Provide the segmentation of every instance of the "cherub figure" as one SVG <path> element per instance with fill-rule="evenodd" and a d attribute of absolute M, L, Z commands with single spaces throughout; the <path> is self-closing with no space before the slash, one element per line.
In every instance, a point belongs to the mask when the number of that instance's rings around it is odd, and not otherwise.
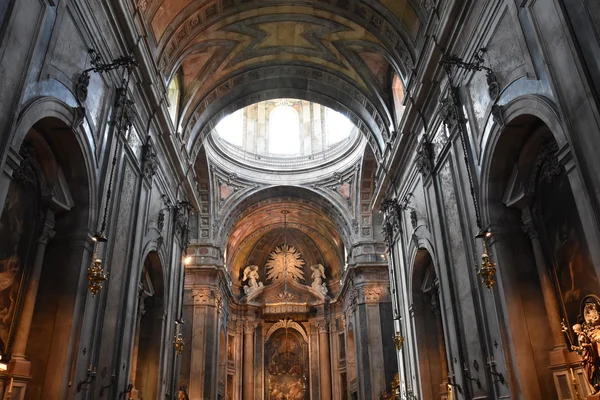
<path fill-rule="evenodd" d="M 259 277 L 258 270 L 258 266 L 254 265 L 250 265 L 245 268 L 243 277 L 242 281 L 247 281 L 247 285 L 244 286 L 244 291 L 246 295 L 250 294 L 259 288 L 263 287 L 263 283 L 258 281 Z"/>

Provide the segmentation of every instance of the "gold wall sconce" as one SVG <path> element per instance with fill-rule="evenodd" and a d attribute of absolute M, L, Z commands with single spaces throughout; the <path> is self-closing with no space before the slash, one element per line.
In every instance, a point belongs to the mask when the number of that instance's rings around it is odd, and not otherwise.
<path fill-rule="evenodd" d="M 181 333 L 178 333 L 175 337 L 174 343 L 173 341 L 175 351 L 177 355 L 181 355 L 183 351 L 185 344 L 185 342 L 183 338 Z"/>
<path fill-rule="evenodd" d="M 175 320 L 176 327 L 175 328 L 175 335 L 173 344 L 177 355 L 181 355 L 183 351 L 185 344 L 182 334 L 180 331 L 180 326 L 185 322 L 180 318 L 179 318 Z"/>
<path fill-rule="evenodd" d="M 487 241 L 492 237 L 492 233 L 488 231 L 480 231 L 476 237 L 477 238 L 482 238 L 483 244 L 483 252 L 481 258 L 482 260 L 477 270 L 477 274 L 481 277 L 482 282 L 490 291 L 496 282 L 495 278 L 496 272 L 496 263 L 490 259 Z"/>
<path fill-rule="evenodd" d="M 393 336 L 393 340 L 395 344 L 397 350 L 401 350 L 403 348 L 404 340 L 405 340 L 403 336 L 402 336 L 400 332 L 396 332 L 395 336 Z"/>
<path fill-rule="evenodd" d="M 98 257 L 98 253 L 99 243 L 105 243 L 107 239 L 102 232 L 101 232 L 94 235 L 92 239 L 95 243 L 94 244 L 94 251 L 91 264 L 88 268 L 88 287 L 93 297 L 101 290 L 103 286 L 103 282 L 107 280 L 107 274 L 103 268 L 102 260 Z"/>

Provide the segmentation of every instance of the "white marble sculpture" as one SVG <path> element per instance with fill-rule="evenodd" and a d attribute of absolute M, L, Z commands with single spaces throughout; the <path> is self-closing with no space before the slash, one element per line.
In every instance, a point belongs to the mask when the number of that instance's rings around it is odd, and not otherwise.
<path fill-rule="evenodd" d="M 310 267 L 313 272 L 311 276 L 313 280 L 311 287 L 314 291 L 320 293 L 324 298 L 327 294 L 327 289 L 325 281 L 324 283 L 325 277 L 325 272 L 323 264 L 317 264 Z"/>
<path fill-rule="evenodd" d="M 254 265 L 250 265 L 245 268 L 243 277 L 242 281 L 247 281 L 247 283 L 244 287 L 244 293 L 250 298 L 254 298 L 263 288 L 263 283 L 258 281 L 259 277 L 258 270 L 258 266 Z"/>

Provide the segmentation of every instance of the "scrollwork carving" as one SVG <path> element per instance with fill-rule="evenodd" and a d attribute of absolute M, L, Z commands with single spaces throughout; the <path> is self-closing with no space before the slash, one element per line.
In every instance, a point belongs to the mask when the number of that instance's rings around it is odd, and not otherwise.
<path fill-rule="evenodd" d="M 22 158 L 22 159 L 19 165 L 13 172 L 13 179 L 18 182 L 23 183 L 35 183 L 35 170 L 36 151 L 34 146 L 28 143 L 24 143 L 21 148 L 19 152 Z"/>
<path fill-rule="evenodd" d="M 503 106 L 496 104 L 494 104 L 491 108 L 491 114 L 494 121 L 500 128 L 504 128 L 506 126 L 506 122 L 504 114 Z"/>
<path fill-rule="evenodd" d="M 156 173 L 158 168 L 158 161 L 157 156 L 153 149 L 151 144 L 148 143 L 143 146 L 142 161 L 142 171 L 143 175 L 147 180 L 152 181 L 152 179 Z"/>
<path fill-rule="evenodd" d="M 432 145 L 424 137 L 417 151 L 416 167 L 423 177 L 429 176 L 433 170 L 433 156 Z"/>

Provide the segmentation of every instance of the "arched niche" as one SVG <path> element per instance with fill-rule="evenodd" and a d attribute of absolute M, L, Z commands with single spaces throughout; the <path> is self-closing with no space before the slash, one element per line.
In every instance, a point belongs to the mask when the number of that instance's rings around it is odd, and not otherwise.
<path fill-rule="evenodd" d="M 14 170 L 0 220 L 0 236 L 3 240 L 0 246 L 0 311 L 2 315 L 0 331 L 1 348 L 3 359 L 11 358 L 14 365 L 24 362 L 22 374 L 32 376 L 27 385 L 26 395 L 28 399 L 59 398 L 66 388 L 62 385 L 73 367 L 75 345 L 78 340 L 79 322 L 76 309 L 86 292 L 79 290 L 80 277 L 89 259 L 89 248 L 90 184 L 83 150 L 76 134 L 59 118 L 45 117 L 33 124 L 23 138 L 20 147 L 21 164 Z"/>
<path fill-rule="evenodd" d="M 159 254 L 153 251 L 147 255 L 143 265 L 139 286 L 139 300 L 138 317 L 136 325 L 136 334 L 134 346 L 131 378 L 134 382 L 135 398 L 144 399 L 158 398 L 160 391 L 160 356 L 163 343 L 163 332 L 165 299 L 163 269 Z"/>
<path fill-rule="evenodd" d="M 265 375 L 265 398 L 269 399 L 278 398 L 310 399 L 310 368 L 307 336 L 298 324 L 287 321 L 286 326 L 276 328 L 266 339 L 264 351 Z"/>
<path fill-rule="evenodd" d="M 512 378 L 527 398 L 550 398 L 570 395 L 572 380 L 569 369 L 571 355 L 566 354 L 570 348 L 561 329 L 561 319 L 568 327 L 576 323 L 579 305 L 585 295 L 599 293 L 600 289 L 580 211 L 579 193 L 575 193 L 572 187 L 572 175 L 565 166 L 566 159 L 559 159 L 559 147 L 565 144 L 562 132 L 553 132 L 546 117 L 536 114 L 522 114 L 508 120 L 506 126 L 498 131 L 493 138 L 493 144 L 484 173 L 484 194 L 483 211 L 493 231 L 498 226 L 492 252 L 498 265 L 499 287 L 503 294 L 501 305 L 505 310 L 507 328 L 504 339 L 509 349 L 508 355 L 515 371 Z M 578 382 L 585 392 L 585 382 Z M 582 376 L 575 370 L 579 380 Z"/>
<path fill-rule="evenodd" d="M 441 315 L 439 284 L 432 258 L 429 252 L 424 249 L 417 250 L 412 270 L 412 306 L 416 337 L 421 398 L 434 399 L 442 399 L 447 397 L 448 369 L 446 354 L 446 346 Z"/>

